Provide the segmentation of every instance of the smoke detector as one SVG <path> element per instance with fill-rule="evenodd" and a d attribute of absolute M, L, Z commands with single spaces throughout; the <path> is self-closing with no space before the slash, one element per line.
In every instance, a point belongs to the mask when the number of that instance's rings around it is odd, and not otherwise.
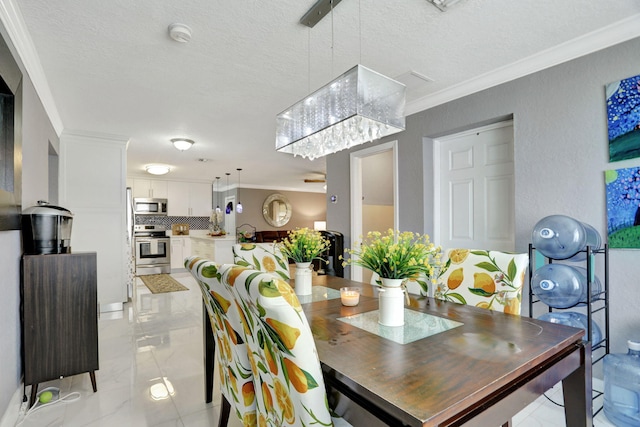
<path fill-rule="evenodd" d="M 168 31 L 171 38 L 176 41 L 182 43 L 186 43 L 190 41 L 192 32 L 191 28 L 186 25 L 178 23 L 174 23 L 168 27 Z"/>

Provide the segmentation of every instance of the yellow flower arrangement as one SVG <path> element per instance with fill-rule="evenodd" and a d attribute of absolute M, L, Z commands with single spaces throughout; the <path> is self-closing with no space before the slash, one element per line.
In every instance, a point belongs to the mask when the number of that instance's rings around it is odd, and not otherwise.
<path fill-rule="evenodd" d="M 377 231 L 369 232 L 362 243 L 356 243 L 353 249 L 346 249 L 345 252 L 350 256 L 349 260 L 344 260 L 343 265 L 357 265 L 368 269 L 378 274 L 381 278 L 398 279 L 416 278 L 422 274 L 428 277 L 434 276 L 436 267 L 440 265 L 441 249 L 430 242 L 429 236 L 411 232 L 402 232 L 389 229 L 385 235 Z"/>
<path fill-rule="evenodd" d="M 287 237 L 280 244 L 280 249 L 284 256 L 288 257 L 297 263 L 310 262 L 315 259 L 319 259 L 326 262 L 320 256 L 329 248 L 330 244 L 329 240 L 323 237 L 319 231 L 309 229 L 310 228 L 298 228 L 289 232 Z"/>

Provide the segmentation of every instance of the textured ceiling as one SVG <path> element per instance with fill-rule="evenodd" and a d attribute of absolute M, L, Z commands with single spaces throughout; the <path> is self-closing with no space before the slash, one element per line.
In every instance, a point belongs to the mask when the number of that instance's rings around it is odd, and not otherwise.
<path fill-rule="evenodd" d="M 612 25 L 640 12 L 638 0 L 463 0 L 445 14 L 424 0 L 343 0 L 330 16 L 311 29 L 297 23 L 315 0 L 282 0 L 278 1 L 160 0 L 22 0 L 17 3 L 35 48 L 65 129 L 129 136 L 128 175 L 142 175 L 146 163 L 165 163 L 173 168 L 167 179 L 213 180 L 231 171 L 234 184 L 237 179 L 236 168 L 242 168 L 242 186 L 322 191 L 322 184 L 304 184 L 303 178 L 316 178 L 326 170 L 324 158 L 312 162 L 274 151 L 275 115 L 358 62 L 388 76 L 403 79 L 412 71 L 434 80 L 410 87 L 408 110 L 413 112 L 433 94 L 443 95 L 481 75 L 485 75 Z M 177 21 L 193 28 L 192 40 L 184 45 L 169 38 L 167 27 Z M 168 139 L 182 135 L 197 141 L 191 150 L 182 153 L 173 148 Z"/>

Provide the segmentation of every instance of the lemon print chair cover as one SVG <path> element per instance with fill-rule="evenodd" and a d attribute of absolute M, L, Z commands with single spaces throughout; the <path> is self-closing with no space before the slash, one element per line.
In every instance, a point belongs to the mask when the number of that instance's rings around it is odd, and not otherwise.
<path fill-rule="evenodd" d="M 270 273 L 276 277 L 286 280 L 290 280 L 290 274 L 289 270 L 288 259 L 283 256 L 277 244 L 273 243 L 264 243 L 260 244 L 250 243 L 233 244 L 234 263 L 238 265 L 249 267 L 261 271 Z"/>
<path fill-rule="evenodd" d="M 450 249 L 447 254 L 447 260 L 441 271 L 434 294 L 435 298 L 479 307 L 512 314 L 520 314 L 521 308 L 522 291 L 526 269 L 528 268 L 528 254 L 514 254 L 497 251 L 492 251 L 468 249 Z"/>
<path fill-rule="evenodd" d="M 227 426 L 230 406 L 245 427 L 252 427 L 257 425 L 256 403 L 252 371 L 240 320 L 240 315 L 233 296 L 226 287 L 221 284 L 220 278 L 235 265 L 229 264 L 220 266 L 214 262 L 193 256 L 186 260 L 185 264 L 201 289 L 213 332 L 218 351 L 216 353 L 218 365 L 216 369 L 219 375 L 222 397 L 222 412 L 219 426 Z"/>
<path fill-rule="evenodd" d="M 253 270 L 237 270 L 243 267 L 237 267 L 223 274 L 223 282 L 229 286 L 240 305 L 243 315 L 242 319 L 244 336 L 250 352 L 249 357 L 253 371 L 254 385 L 258 410 L 258 426 L 312 426 L 349 425 L 344 419 L 330 417 L 325 386 L 315 344 L 311 330 L 297 297 L 288 283 L 269 274 Z"/>

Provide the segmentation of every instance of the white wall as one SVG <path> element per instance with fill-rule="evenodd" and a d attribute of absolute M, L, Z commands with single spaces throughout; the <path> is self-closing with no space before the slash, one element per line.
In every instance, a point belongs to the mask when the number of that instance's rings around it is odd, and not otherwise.
<path fill-rule="evenodd" d="M 60 191 L 60 204 L 74 213 L 71 240 L 72 252 L 97 252 L 97 271 L 98 301 L 101 311 L 110 311 L 119 310 L 127 299 L 126 220 L 125 210 L 126 172 L 126 149 L 128 138 L 106 135 L 65 131 L 61 136 Z"/>
<path fill-rule="evenodd" d="M 433 234 L 433 180 L 431 139 L 456 132 L 512 117 L 514 121 L 516 194 L 516 250 L 525 252 L 531 239 L 531 231 L 536 222 L 546 215 L 560 213 L 573 216 L 592 225 L 606 238 L 606 213 L 604 170 L 640 165 L 640 158 L 609 164 L 604 86 L 613 81 L 640 74 L 640 38 L 630 41 L 478 93 L 408 116 L 406 130 L 385 140 L 398 139 L 400 203 L 400 229 Z M 640 313 L 634 305 L 640 297 L 638 251 L 612 250 L 610 255 L 611 325 L 612 352 L 626 351 L 626 339 L 639 335 Z M 351 245 L 348 184 L 348 151 L 327 157 L 328 195 L 338 194 L 339 204 L 327 206 L 327 226 L 345 234 L 345 248 Z"/>
<path fill-rule="evenodd" d="M 393 151 L 389 150 L 362 158 L 361 162 L 362 178 L 362 185 L 363 205 L 380 205 L 393 206 L 393 199 L 394 195 L 393 188 Z M 391 223 L 393 223 L 393 217 L 391 217 Z"/>
<path fill-rule="evenodd" d="M 21 251 L 19 231 L 0 231 L 0 270 L 2 274 L 2 298 L 0 298 L 0 344 L 3 349 L 0 353 L 0 419 L 12 396 L 18 388 L 21 379 L 20 342 L 20 322 L 19 317 L 20 295 L 19 289 L 20 281 L 20 263 Z"/>
<path fill-rule="evenodd" d="M 22 253 L 21 232 L 17 230 L 0 232 L 0 271 L 2 275 L 1 286 L 0 313 L 0 348 L 0 418 L 5 413 L 12 398 L 18 390 L 21 382 L 20 335 L 20 260 Z M 58 147 L 58 138 L 31 81 L 19 59 L 15 59 L 23 75 L 21 110 L 22 130 L 21 134 L 22 178 L 21 204 L 23 209 L 33 205 L 40 199 L 46 200 L 49 192 L 48 175 L 48 152 L 49 142 L 54 147 Z M 0 24 L 0 33 L 8 44 L 11 51 L 15 52 L 8 38 L 4 27 Z M 17 413 L 18 407 L 12 408 Z"/>
<path fill-rule="evenodd" d="M 363 238 L 371 231 L 379 231 L 385 234 L 388 229 L 394 229 L 394 205 L 377 205 L 363 204 L 362 209 L 362 213 L 363 221 L 362 226 L 363 234 Z M 367 269 L 363 269 L 363 282 L 369 283 L 372 275 L 371 271 Z M 393 199 L 393 193 L 391 197 Z"/>

